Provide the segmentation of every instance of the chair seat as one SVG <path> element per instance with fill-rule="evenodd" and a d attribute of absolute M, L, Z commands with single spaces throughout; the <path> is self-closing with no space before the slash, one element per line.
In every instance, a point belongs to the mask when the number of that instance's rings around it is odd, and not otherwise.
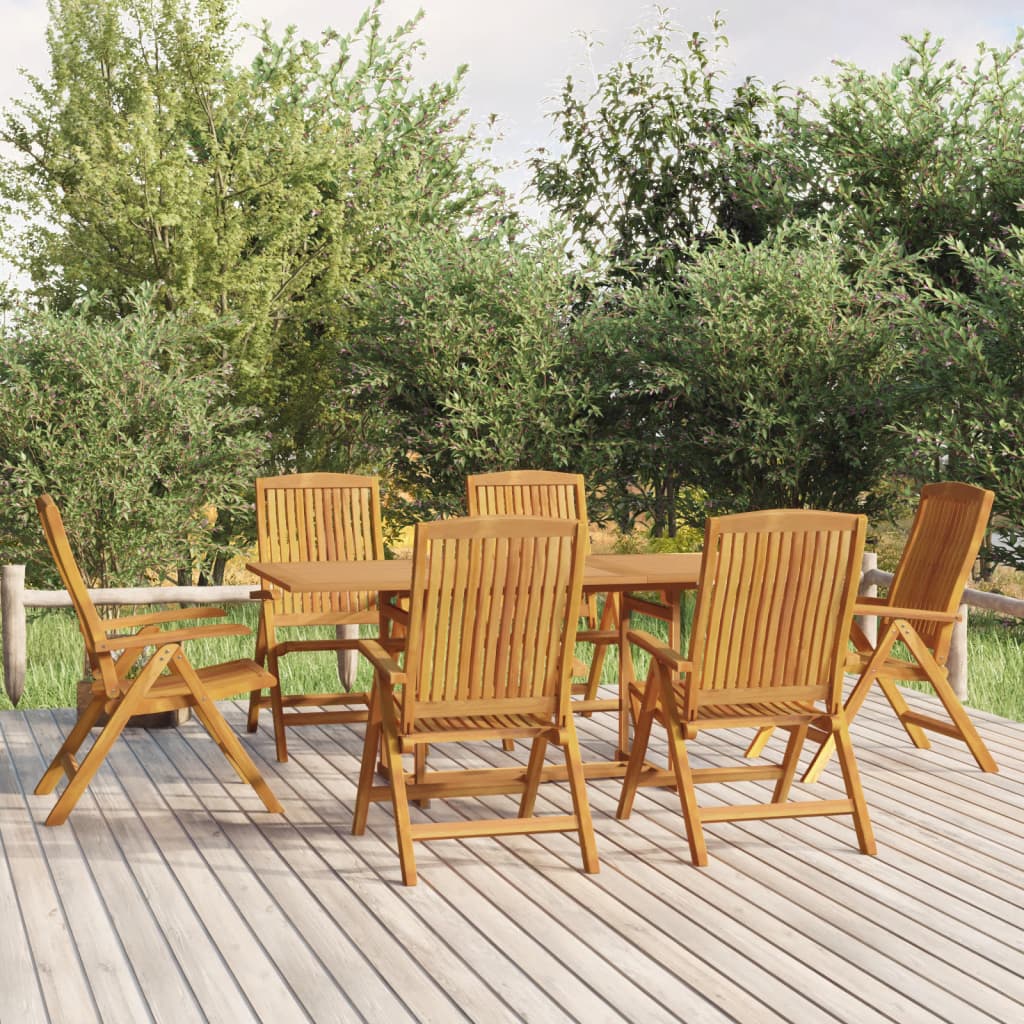
<path fill-rule="evenodd" d="M 468 730 L 506 735 L 519 731 L 525 735 L 533 735 L 538 729 L 551 728 L 550 716 L 514 714 L 508 715 L 466 716 L 417 719 L 414 725 L 414 734 L 429 732 Z"/>
<path fill-rule="evenodd" d="M 699 707 L 697 724 L 723 719 L 749 718 L 753 721 L 762 718 L 778 719 L 782 717 L 812 721 L 817 718 L 828 717 L 827 709 L 805 701 L 791 701 L 752 702 L 739 704 L 703 704 Z M 674 695 L 679 708 L 685 707 L 687 683 L 677 679 L 672 684 Z M 633 686 L 639 698 L 643 692 Z"/>
<path fill-rule="evenodd" d="M 244 693 L 248 693 L 256 680 L 262 679 L 264 687 L 276 686 L 276 681 L 272 675 L 251 659 L 239 659 L 232 661 L 197 669 L 197 673 L 211 699 L 218 700 Z M 169 673 L 159 678 L 152 686 L 143 703 L 147 706 L 158 702 L 163 710 L 172 710 L 193 705 L 195 700 L 184 679 L 176 673 Z M 132 679 L 122 683 L 121 694 L 125 694 L 131 689 Z M 111 702 L 116 704 L 120 697 Z"/>
<path fill-rule="evenodd" d="M 458 737 L 459 741 L 478 739 L 485 740 L 508 737 L 512 738 L 537 736 L 538 732 L 552 729 L 552 723 L 549 715 L 519 713 L 499 715 L 466 715 L 417 718 L 413 724 L 413 733 L 401 737 L 403 746 Z M 394 697 L 396 719 L 401 720 L 401 695 L 396 693 Z"/>
<path fill-rule="evenodd" d="M 698 721 L 705 719 L 748 717 L 753 719 L 766 717 L 777 718 L 781 716 L 794 717 L 804 717 L 810 719 L 827 716 L 827 712 L 822 708 L 805 702 L 791 701 L 777 701 L 734 705 L 726 704 L 716 705 L 710 704 L 700 706 Z"/>

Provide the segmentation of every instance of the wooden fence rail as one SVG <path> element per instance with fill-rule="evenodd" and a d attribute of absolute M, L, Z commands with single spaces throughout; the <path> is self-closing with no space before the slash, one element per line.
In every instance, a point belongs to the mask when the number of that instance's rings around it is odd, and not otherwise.
<path fill-rule="evenodd" d="M 71 601 L 66 591 L 29 590 L 25 588 L 25 565 L 5 565 L 0 570 L 0 615 L 2 619 L 4 686 L 13 704 L 17 704 L 23 692 L 26 672 L 26 608 L 71 608 Z M 89 592 L 97 605 L 145 605 L 169 603 L 198 604 L 238 603 L 252 600 L 253 586 L 147 587 L 94 589 Z M 950 681 L 960 700 L 966 700 L 968 684 L 966 636 L 969 606 L 1024 619 L 1024 601 L 966 588 L 960 610 L 960 619 L 955 627 L 949 658 Z M 864 557 L 860 594 L 874 596 L 879 586 L 888 586 L 893 575 L 877 569 L 877 556 L 869 551 Z M 342 651 L 338 653 L 338 677 L 347 688 L 355 679 L 357 651 Z M 876 638 L 877 618 L 861 619 L 861 624 L 870 640 Z M 351 637 L 359 627 L 337 626 L 338 635 Z"/>
<path fill-rule="evenodd" d="M 0 624 L 2 631 L 4 686 L 12 703 L 17 704 L 24 690 L 27 658 L 27 608 L 72 608 L 70 595 L 64 590 L 49 591 L 25 589 L 25 565 L 5 565 L 0 570 Z M 114 588 L 96 588 L 89 591 L 94 603 L 101 606 L 172 604 L 217 605 L 250 601 L 257 590 L 252 584 L 231 586 L 190 586 Z M 355 679 L 357 651 L 338 651 L 339 680 L 348 687 Z M 335 628 L 339 637 L 358 636 L 358 626 L 343 625 Z"/>

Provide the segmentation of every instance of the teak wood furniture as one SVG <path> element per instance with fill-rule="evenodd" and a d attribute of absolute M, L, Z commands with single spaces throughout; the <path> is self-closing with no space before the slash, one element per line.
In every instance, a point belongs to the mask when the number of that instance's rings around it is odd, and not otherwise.
<path fill-rule="evenodd" d="M 528 515 L 576 520 L 588 528 L 584 477 L 580 474 L 537 470 L 514 470 L 467 476 L 467 515 Z M 587 628 L 577 632 L 577 639 L 595 645 L 589 667 L 574 661 L 573 676 L 586 676 L 586 682 L 574 684 L 573 692 L 589 703 L 576 707 L 577 711 L 617 709 L 618 701 L 599 700 L 597 694 L 607 646 L 617 643 L 619 637 L 617 608 L 618 594 L 605 592 L 600 618 L 596 593 L 590 592 L 584 595 L 580 616 L 586 620 Z M 589 554 L 589 535 L 586 536 L 586 550 Z M 511 749 L 512 741 L 505 741 L 506 749 Z"/>
<path fill-rule="evenodd" d="M 593 554 L 586 557 L 583 573 L 583 591 L 622 593 L 649 590 L 664 592 L 668 598 L 668 643 L 678 648 L 680 640 L 680 600 L 682 592 L 696 587 L 702 559 L 700 553 L 662 553 L 658 554 Z M 343 562 L 251 562 L 246 568 L 285 591 L 296 593 L 367 591 L 379 592 L 378 608 L 382 615 L 386 614 L 392 598 L 409 595 L 413 563 L 407 559 Z M 626 683 L 633 679 L 632 661 L 623 660 L 628 648 L 623 634 L 629 620 L 620 621 L 619 651 L 620 657 L 619 720 L 619 745 L 615 762 L 587 762 L 584 769 L 589 778 L 621 775 L 625 769 L 628 747 L 629 714 Z M 548 766 L 545 770 L 546 777 L 559 766 Z M 574 700 L 574 709 L 582 703 Z"/>
<path fill-rule="evenodd" d="M 672 786 L 678 790 L 693 864 L 708 863 L 703 827 L 706 822 L 815 815 L 852 814 L 861 851 L 874 854 L 875 845 L 851 744 L 842 699 L 843 668 L 859 577 L 866 525 L 864 516 L 802 510 L 776 510 L 709 519 L 706 525 L 702 565 L 688 659 L 647 633 L 630 632 L 628 639 L 652 655 L 646 687 L 630 687 L 638 723 L 617 814 L 628 818 L 638 785 Z M 760 727 L 782 725 L 792 733 L 781 765 L 691 769 L 686 746 L 707 729 Z M 787 799 L 805 737 L 812 727 L 824 731 L 837 742 L 846 795 L 844 800 L 791 801 Z M 771 800 L 760 805 L 698 806 L 695 783 L 775 779 Z M 644 762 L 653 722 L 662 723 L 668 736 L 670 768 L 652 769 Z"/>
<path fill-rule="evenodd" d="M 271 561 L 306 562 L 384 558 L 378 478 L 345 474 L 315 473 L 262 478 L 256 480 L 256 512 L 259 557 Z M 255 658 L 279 678 L 279 659 L 294 652 L 357 650 L 357 639 L 337 636 L 312 639 L 284 639 L 280 633 L 296 627 L 354 625 L 378 622 L 376 590 L 356 591 L 291 592 L 271 586 L 263 591 Z M 359 691 L 282 695 L 284 727 L 367 720 L 367 695 Z M 256 731 L 260 708 L 268 702 L 260 690 L 251 693 L 247 730 Z M 288 756 L 283 728 L 277 738 L 280 761 Z"/>
<path fill-rule="evenodd" d="M 982 771 L 997 772 L 998 767 L 949 683 L 947 661 L 960 602 L 985 533 L 994 497 L 993 492 L 958 482 L 924 485 L 908 538 L 886 598 L 858 598 L 854 614 L 879 617 L 878 640 L 873 644 L 855 622 L 852 631 L 853 651 L 846 668 L 860 675 L 845 705 L 849 720 L 855 716 L 876 679 L 912 742 L 921 749 L 931 746 L 923 730 L 932 730 L 964 741 Z M 910 709 L 894 681 L 928 681 L 948 714 L 947 720 Z M 830 736 L 811 733 L 821 744 L 804 775 L 804 781 L 816 781 L 835 748 Z M 750 752 L 757 754 L 768 739 L 767 732 L 756 736 Z M 895 648 L 902 641 L 902 652 Z"/>
<path fill-rule="evenodd" d="M 214 701 L 260 687 L 270 691 L 275 719 L 281 716 L 277 679 L 252 660 L 238 660 L 197 669 L 187 659 L 182 644 L 188 640 L 250 633 L 246 626 L 235 624 L 215 624 L 163 631 L 162 626 L 175 621 L 224 616 L 222 608 L 177 610 L 104 619 L 97 613 L 72 553 L 59 510 L 48 494 L 36 501 L 49 548 L 75 608 L 93 678 L 91 699 L 35 789 L 37 795 L 51 793 L 63 775 L 69 780 L 46 820 L 47 825 L 63 824 L 128 721 L 134 715 L 155 713 L 190 707 L 242 779 L 252 785 L 269 812 L 283 813 L 283 809 L 216 705 Z M 104 713 L 110 716 L 80 764 L 75 758 L 80 746 Z M 119 635 L 123 629 L 137 629 L 133 635 Z"/>
<path fill-rule="evenodd" d="M 416 526 L 407 639 L 402 666 L 378 641 L 363 640 L 359 647 L 376 669 L 352 832 L 363 834 L 371 800 L 390 800 L 393 805 L 403 883 L 417 883 L 413 841 L 558 831 L 577 832 L 586 872 L 597 872 L 598 861 L 570 698 L 571 667 L 582 589 L 584 524 L 564 519 L 496 516 L 455 519 Z M 520 739 L 532 742 L 527 770 L 513 769 L 522 779 L 518 818 L 410 823 L 409 801 L 489 792 L 497 772 L 505 781 L 510 773 L 497 769 L 430 771 L 417 759 L 414 773 L 406 776 L 401 757 L 443 742 Z M 548 743 L 563 747 L 573 806 L 573 814 L 536 816 L 534 807 Z M 387 785 L 373 785 L 379 751 L 387 777 Z"/>

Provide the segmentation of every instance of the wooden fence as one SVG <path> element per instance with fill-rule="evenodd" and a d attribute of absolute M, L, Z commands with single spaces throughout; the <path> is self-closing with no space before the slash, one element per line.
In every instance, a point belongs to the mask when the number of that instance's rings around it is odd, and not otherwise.
<path fill-rule="evenodd" d="M 71 601 L 66 591 L 29 590 L 25 588 L 25 566 L 8 564 L 0 569 L 0 614 L 2 618 L 4 686 L 12 702 L 17 704 L 23 692 L 26 670 L 26 608 L 71 608 Z M 96 605 L 146 605 L 172 603 L 218 605 L 252 600 L 253 586 L 222 586 L 218 587 L 162 587 L 94 589 L 89 591 Z M 1024 601 L 967 588 L 964 593 L 958 622 L 955 627 L 949 659 L 950 682 L 960 699 L 966 699 L 968 686 L 967 643 L 968 606 L 1024 619 Z M 863 595 L 875 595 L 878 587 L 890 584 L 893 575 L 877 570 L 877 556 L 873 553 L 865 553 L 860 591 Z M 355 678 L 357 651 L 338 651 L 339 678 L 347 687 Z M 862 627 L 871 641 L 876 638 L 877 618 L 861 619 Z M 353 636 L 358 627 L 337 626 L 338 636 Z"/>
<path fill-rule="evenodd" d="M 4 687 L 13 704 L 18 704 L 24 689 L 27 658 L 27 608 L 72 608 L 70 595 L 64 590 L 49 591 L 25 589 L 25 565 L 4 565 L 0 571 L 0 625 L 2 632 Z M 251 601 L 257 589 L 251 585 L 236 586 L 100 588 L 89 590 L 94 604 L 104 606 L 130 606 L 178 603 L 200 605 L 218 605 Z M 357 651 L 338 651 L 339 678 L 347 687 L 355 678 Z M 358 636 L 358 626 L 343 625 L 335 628 L 339 637 Z"/>

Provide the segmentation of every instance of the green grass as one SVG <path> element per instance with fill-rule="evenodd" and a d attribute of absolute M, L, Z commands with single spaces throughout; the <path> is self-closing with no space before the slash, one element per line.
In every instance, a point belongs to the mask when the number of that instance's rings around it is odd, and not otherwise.
<path fill-rule="evenodd" d="M 1024 621 L 1001 619 L 983 612 L 971 615 L 968 636 L 968 660 L 970 679 L 969 705 L 1013 720 L 1024 721 Z M 30 611 L 28 630 L 27 679 L 19 709 L 75 706 L 77 683 L 83 674 L 83 644 L 71 611 Z M 287 693 L 337 690 L 336 658 L 332 652 L 290 656 L 282 660 L 282 686 Z M 253 655 L 254 635 L 192 642 L 187 647 L 194 664 L 203 665 Z M 259 608 L 255 604 L 228 606 L 229 619 L 255 628 Z M 617 663 L 613 654 L 606 659 L 601 681 L 613 684 L 617 679 Z M 664 624 L 638 615 L 636 626 L 664 636 Z M 367 662 L 360 658 L 356 688 L 365 690 L 371 684 Z M 692 596 L 685 596 L 682 649 L 687 647 L 689 616 L 692 612 Z M 576 654 L 585 661 L 590 658 L 590 645 L 580 644 Z M 646 670 L 646 658 L 639 652 L 634 660 L 639 673 Z M 0 692 L 0 709 L 12 708 L 5 693 Z"/>
<path fill-rule="evenodd" d="M 24 694 L 18 704 L 19 709 L 75 706 L 77 682 L 83 677 L 84 661 L 83 642 L 71 610 L 29 611 L 27 645 L 27 668 Z M 190 642 L 185 646 L 194 665 L 201 666 L 253 655 L 258 606 L 248 605 L 227 605 L 227 621 L 243 623 L 254 630 L 251 636 L 217 638 Z M 337 662 L 333 652 L 316 653 L 282 659 L 282 684 L 286 692 L 312 692 L 338 689 Z M 369 688 L 371 677 L 367 664 L 360 658 L 356 687 Z M 0 709 L 11 709 L 11 703 L 4 692 L 0 692 Z M 313 630 L 293 632 L 289 636 L 315 635 Z M 330 635 L 329 631 L 320 631 L 319 635 Z"/>
<path fill-rule="evenodd" d="M 1003 618 L 988 613 L 972 612 L 968 621 L 968 649 L 969 705 L 1013 720 L 1024 721 L 1024 620 Z"/>

